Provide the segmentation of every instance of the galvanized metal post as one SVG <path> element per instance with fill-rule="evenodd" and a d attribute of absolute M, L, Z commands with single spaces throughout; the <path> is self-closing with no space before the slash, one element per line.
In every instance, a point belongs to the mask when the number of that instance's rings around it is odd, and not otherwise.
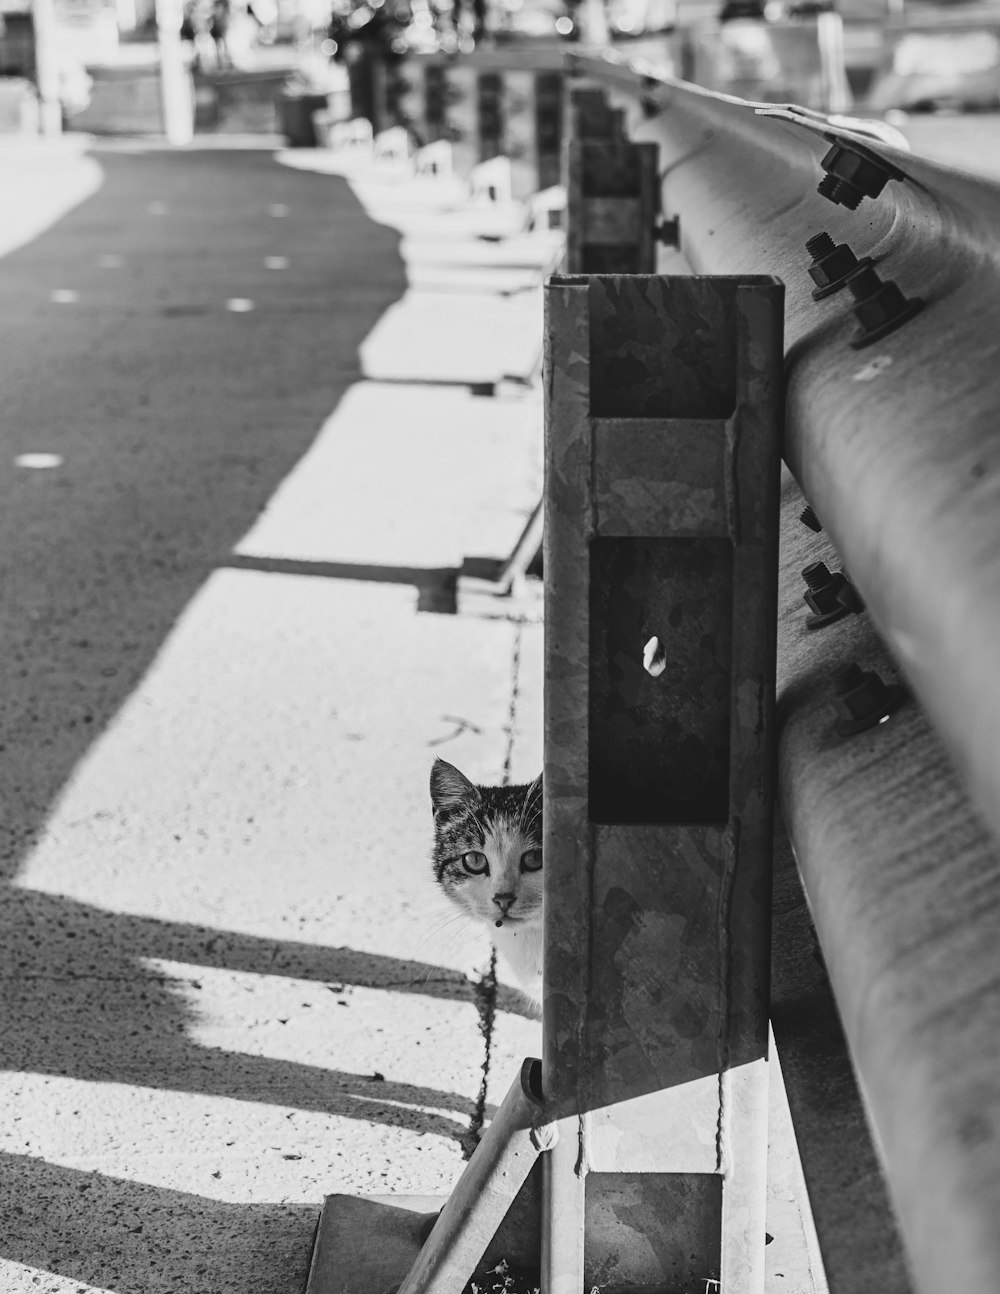
<path fill-rule="evenodd" d="M 655 219 L 658 207 L 658 148 L 654 143 L 632 144 L 623 135 L 623 113 L 609 108 L 601 91 L 585 88 L 571 91 L 568 112 L 569 131 L 565 146 L 567 206 L 566 266 L 569 273 L 640 274 L 655 270 Z"/>
<path fill-rule="evenodd" d="M 568 277 L 550 279 L 546 293 L 546 565 L 544 1098 L 560 1136 L 544 1163 L 542 1294 L 649 1287 L 671 1292 L 719 1279 L 725 1294 L 763 1291 L 772 751 L 777 529 L 782 381 L 783 286 L 772 278 Z"/>
<path fill-rule="evenodd" d="M 560 183 L 562 124 L 565 77 L 563 70 L 555 71 L 540 71 L 535 73 L 533 102 L 535 123 L 535 151 L 537 158 L 538 189 L 543 190 Z"/>

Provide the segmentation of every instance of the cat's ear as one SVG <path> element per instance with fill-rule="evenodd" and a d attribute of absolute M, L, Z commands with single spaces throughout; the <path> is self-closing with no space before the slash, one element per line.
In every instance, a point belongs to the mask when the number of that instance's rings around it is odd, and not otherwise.
<path fill-rule="evenodd" d="M 529 803 L 536 799 L 541 800 L 543 795 L 543 775 L 540 773 L 536 779 L 531 783 L 528 789 L 526 798 Z"/>
<path fill-rule="evenodd" d="M 456 768 L 438 757 L 432 767 L 430 777 L 430 794 L 434 811 L 478 804 L 481 800 L 478 788 Z"/>

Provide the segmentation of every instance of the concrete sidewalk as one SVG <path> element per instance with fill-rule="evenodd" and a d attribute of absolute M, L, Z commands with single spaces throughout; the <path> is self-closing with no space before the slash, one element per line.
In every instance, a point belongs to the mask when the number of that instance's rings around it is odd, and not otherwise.
<path fill-rule="evenodd" d="M 154 326 L 147 268 L 134 271 L 135 294 L 126 308 L 101 276 L 80 274 L 82 245 L 130 263 L 126 219 L 163 220 L 166 285 L 152 294 L 171 328 L 200 329 L 210 372 L 170 380 L 167 419 L 155 432 L 181 438 L 209 401 L 220 429 L 205 423 L 185 445 L 176 494 L 144 498 L 151 473 L 171 482 L 172 461 L 142 459 L 143 481 L 129 479 L 131 404 L 89 474 L 73 466 L 106 433 L 106 421 L 38 385 L 39 417 L 0 423 L 10 451 L 56 446 L 66 470 L 18 487 L 37 518 L 13 656 L 24 663 L 18 739 L 11 741 L 9 857 L 17 863 L 4 908 L 0 1291 L 11 1294 L 292 1294 L 303 1288 L 313 1233 L 323 1196 L 334 1193 L 446 1194 L 523 1057 L 540 1052 L 540 1029 L 502 984 L 489 1037 L 480 1028 L 489 943 L 439 900 L 431 877 L 428 770 L 436 754 L 457 763 L 472 779 L 534 778 L 541 766 L 541 613 L 536 595 L 518 602 L 460 595 L 457 615 L 430 608 L 439 572 L 455 570 L 467 554 L 505 556 L 511 549 L 541 487 L 540 400 L 533 383 L 541 332 L 538 283 L 552 258 L 552 242 L 513 235 L 499 245 L 496 212 L 469 210 L 459 191 L 370 168 L 349 175 L 350 194 L 329 155 L 300 149 L 274 160 L 215 155 L 210 197 L 199 159 L 97 154 L 115 201 L 52 232 L 51 250 L 32 259 L 31 247 L 10 272 L 26 303 L 52 289 L 75 292 L 79 315 L 50 317 L 53 306 L 25 304 L 21 327 L 92 360 L 116 310 L 111 346 L 144 346 L 141 330 Z M 781 1100 L 776 1100 L 769 1289 L 806 1294 L 819 1286 L 809 1260 L 809 1226 Z M 90 643 L 104 632 L 108 660 L 91 690 L 106 686 L 105 722 L 66 734 L 78 680 L 64 658 L 33 670 L 47 637 Z M 120 583 L 133 529 L 109 532 L 106 512 L 123 496 L 140 524 L 161 506 L 164 518 L 191 511 L 187 538 L 136 550 L 134 583 L 100 594 L 100 579 Z M 135 606 L 159 577 L 157 563 L 190 563 L 141 661 L 124 669 Z M 358 329 L 358 358 L 317 340 L 336 264 L 339 310 L 372 322 Z M 183 220 L 231 231 L 238 251 L 225 266 L 197 254 Z M 283 344 L 287 374 L 271 403 L 254 393 L 262 346 Z M 83 580 L 73 562 L 110 549 L 118 563 Z M 72 590 L 80 585 L 101 611 L 85 637 Z M 308 377 L 325 359 L 337 384 L 334 401 Z M 216 533 L 214 513 L 238 486 L 240 507 Z M 243 317 L 260 329 L 215 356 Z M 224 330 L 219 292 L 241 305 Z M 59 532 L 66 501 L 75 499 L 74 529 Z M 227 184 L 241 184 L 239 204 L 222 208 Z M 169 545 L 203 543 L 195 561 Z M 491 400 L 472 390 L 496 382 Z"/>

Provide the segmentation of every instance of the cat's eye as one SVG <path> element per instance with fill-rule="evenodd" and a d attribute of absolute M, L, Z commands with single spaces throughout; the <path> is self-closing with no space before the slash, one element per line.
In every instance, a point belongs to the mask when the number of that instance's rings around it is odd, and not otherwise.
<path fill-rule="evenodd" d="M 462 863 L 465 870 L 472 875 L 480 875 L 488 872 L 488 860 L 482 852 L 472 851 L 462 855 Z"/>
<path fill-rule="evenodd" d="M 522 854 L 521 865 L 523 871 L 537 871 L 541 869 L 542 865 L 542 853 L 541 849 L 531 849 Z"/>

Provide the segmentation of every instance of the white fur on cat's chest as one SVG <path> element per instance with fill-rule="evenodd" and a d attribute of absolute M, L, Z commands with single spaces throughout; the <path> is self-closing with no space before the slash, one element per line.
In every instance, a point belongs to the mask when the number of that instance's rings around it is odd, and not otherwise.
<path fill-rule="evenodd" d="M 492 940 L 499 954 L 513 972 L 519 986 L 536 1004 L 540 1004 L 542 993 L 542 924 L 538 923 L 512 923 L 493 928 L 490 932 Z"/>

